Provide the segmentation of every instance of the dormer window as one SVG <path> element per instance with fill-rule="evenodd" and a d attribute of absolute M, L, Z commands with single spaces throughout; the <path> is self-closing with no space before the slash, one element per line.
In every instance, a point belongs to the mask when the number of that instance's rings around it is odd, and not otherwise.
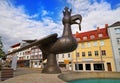
<path fill-rule="evenodd" d="M 103 37 L 103 34 L 101 33 L 102 34 L 98 34 L 98 37 Z"/>
<path fill-rule="evenodd" d="M 90 39 L 94 39 L 95 37 L 96 36 L 92 35 L 91 34 Z"/>
<path fill-rule="evenodd" d="M 85 36 L 84 35 L 83 40 L 87 40 L 87 36 Z"/>
<path fill-rule="evenodd" d="M 76 38 L 76 39 L 78 43 L 81 39 L 80 38 Z"/>

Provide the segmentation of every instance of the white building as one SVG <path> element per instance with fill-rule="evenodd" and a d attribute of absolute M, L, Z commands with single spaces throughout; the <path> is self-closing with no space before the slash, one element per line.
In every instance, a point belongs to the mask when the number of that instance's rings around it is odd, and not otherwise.
<path fill-rule="evenodd" d="M 57 56 L 57 60 L 59 67 L 63 70 L 72 70 L 72 59 L 71 54 L 73 53 L 65 53 L 61 54 L 58 54 Z"/>
<path fill-rule="evenodd" d="M 7 61 L 8 59 L 11 63 L 12 59 L 12 57 L 15 56 L 17 56 L 17 66 L 20 67 L 29 67 L 30 54 L 31 52 L 30 53 L 31 49 L 32 48 L 28 48 L 28 49 L 18 52 L 15 53 L 7 56 Z M 19 43 L 17 43 L 11 46 L 11 49 L 10 47 L 9 52 L 11 52 L 20 48 L 26 45 L 29 45 L 27 43 L 23 42 Z"/>
<path fill-rule="evenodd" d="M 38 47 L 34 46 L 32 47 L 22 51 L 17 52 L 13 54 L 7 56 L 7 61 L 8 59 L 11 63 L 12 59 L 12 57 L 15 56 L 17 56 L 17 67 L 28 67 L 37 68 L 41 68 L 42 63 L 41 65 L 42 61 L 42 53 L 40 49 Z M 12 45 L 9 51 L 10 52 L 11 52 L 18 49 L 23 47 L 29 44 L 30 43 L 26 43 L 26 41 L 29 42 L 32 40 L 24 40 L 24 42 L 19 43 Z"/>
<path fill-rule="evenodd" d="M 116 71 L 119 72 L 120 72 L 120 21 L 118 22 L 117 22 L 113 24 L 110 26 L 109 25 L 108 31 L 111 41 L 113 52 L 114 59 L 115 61 Z"/>
<path fill-rule="evenodd" d="M 35 68 L 42 68 L 42 64 L 43 66 L 42 61 L 43 63 L 42 58 L 42 51 L 37 47 L 35 46 L 31 48 L 31 52 L 30 63 L 30 67 Z"/>

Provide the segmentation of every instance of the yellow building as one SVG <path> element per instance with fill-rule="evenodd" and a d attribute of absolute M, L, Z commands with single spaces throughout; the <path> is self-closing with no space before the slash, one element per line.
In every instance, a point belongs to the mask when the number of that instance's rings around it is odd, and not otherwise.
<path fill-rule="evenodd" d="M 105 25 L 105 28 L 100 28 L 102 29 L 97 28 L 97 30 L 87 31 L 89 32 L 78 33 L 78 31 L 75 35 L 77 39 L 78 43 L 79 41 L 77 49 L 72 53 L 72 62 L 73 70 L 76 71 L 76 70 L 79 71 L 102 71 L 100 70 L 105 71 L 116 71 L 114 60 L 113 54 L 112 53 L 112 49 L 109 37 L 107 31 L 107 25 Z"/>

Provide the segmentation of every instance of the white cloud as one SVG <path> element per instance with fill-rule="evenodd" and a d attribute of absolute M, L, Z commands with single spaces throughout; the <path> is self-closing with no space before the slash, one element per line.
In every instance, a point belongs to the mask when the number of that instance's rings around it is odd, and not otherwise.
<path fill-rule="evenodd" d="M 113 10 L 112 8 L 111 10 L 111 5 L 108 3 L 104 1 L 106 0 L 100 0 L 102 1 L 98 3 L 97 0 L 91 0 L 94 2 L 92 3 L 91 4 L 90 0 L 67 0 L 68 3 L 71 4 L 72 10 L 73 8 L 73 13 L 76 14 L 78 13 L 82 15 L 83 18 L 82 23 L 82 31 L 86 31 L 88 30 L 95 29 L 95 26 L 104 27 L 105 24 L 109 24 L 110 25 L 117 21 L 120 21 L 119 15 L 120 13 L 120 7 L 117 8 Z M 76 31 L 75 29 L 74 33 Z"/>
<path fill-rule="evenodd" d="M 52 21 L 53 20 L 49 18 L 45 18 L 43 21 L 39 21 L 31 20 L 28 18 L 35 17 L 36 17 L 36 15 L 32 16 L 30 16 L 26 14 L 25 13 L 23 9 L 23 7 L 20 7 L 16 8 L 11 4 L 7 2 L 4 0 L 0 0 L 0 36 L 2 36 L 3 41 L 5 49 L 6 50 L 12 45 L 16 43 L 21 42 L 21 40 L 28 39 L 39 39 L 52 33 L 55 33 L 57 31 L 59 33 L 62 31 L 57 28 L 60 28 L 61 25 L 57 24 Z M 53 28 L 54 28 L 58 29 L 54 32 Z M 44 11 L 44 15 L 48 13 Z"/>
<path fill-rule="evenodd" d="M 44 16 L 48 14 L 49 13 L 45 10 L 42 10 L 42 16 Z"/>
<path fill-rule="evenodd" d="M 42 13 L 43 17 L 41 21 L 30 20 L 31 18 L 35 18 L 39 16 L 40 14 L 38 13 L 31 16 L 30 16 L 25 13 L 24 6 L 15 7 L 9 2 L 5 2 L 10 0 L 0 0 L 0 37 L 1 35 L 4 43 L 5 49 L 8 49 L 9 46 L 19 42 L 21 42 L 21 40 L 28 39 L 39 39 L 52 33 L 58 33 L 59 35 L 62 33 L 63 27 L 60 19 L 60 22 L 58 21 L 56 21 L 60 23 L 56 23 L 52 20 L 52 18 L 46 16 L 51 12 L 49 10 L 49 12 L 43 9 L 41 15 Z M 86 31 L 88 30 L 95 29 L 95 26 L 104 27 L 104 24 L 109 23 L 107 24 L 111 24 L 117 21 L 120 21 L 119 15 L 120 13 L 120 8 L 118 4 L 117 7 L 117 8 L 113 10 L 111 9 L 111 5 L 103 0 L 100 1 L 102 2 L 99 3 L 95 1 L 97 0 L 93 0 L 93 3 L 90 2 L 90 0 L 67 0 L 68 3 L 71 4 L 72 10 L 73 10 L 72 14 L 80 14 L 83 16 L 82 25 L 82 31 Z M 79 29 L 75 27 L 78 27 L 78 25 L 74 25 L 76 26 L 72 26 L 72 30 L 74 34 L 77 31 L 79 31 Z M 61 11 L 60 16 L 62 19 L 62 13 Z M 51 13 L 53 13 L 52 11 Z"/>

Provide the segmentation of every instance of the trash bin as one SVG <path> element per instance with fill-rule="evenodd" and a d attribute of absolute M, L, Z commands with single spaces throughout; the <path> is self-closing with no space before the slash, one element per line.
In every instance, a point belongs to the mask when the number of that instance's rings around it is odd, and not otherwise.
<path fill-rule="evenodd" d="M 11 68 L 2 68 L 1 73 L 1 81 L 4 81 L 5 80 L 13 77 L 13 69 Z"/>

